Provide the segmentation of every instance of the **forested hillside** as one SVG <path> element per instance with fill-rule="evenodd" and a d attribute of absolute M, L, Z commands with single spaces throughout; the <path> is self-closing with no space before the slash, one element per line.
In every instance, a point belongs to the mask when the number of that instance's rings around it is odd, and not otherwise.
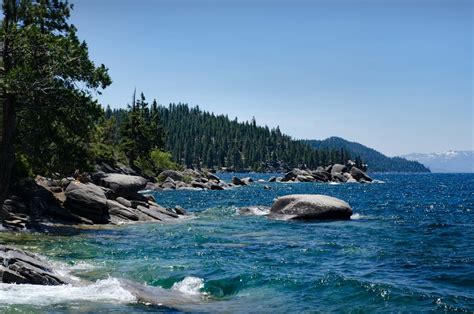
<path fill-rule="evenodd" d="M 334 163 L 344 163 L 352 157 L 347 149 L 328 149 L 316 150 L 301 141 L 294 140 L 289 136 L 281 133 L 278 127 L 274 129 L 267 127 L 258 126 L 254 118 L 251 122 L 238 122 L 237 119 L 231 120 L 225 115 L 217 115 L 201 110 L 197 107 L 191 108 L 185 104 L 172 104 L 167 107 L 158 106 L 159 125 L 163 128 L 165 143 L 165 149 L 171 153 L 175 161 L 186 166 L 200 166 L 210 168 L 219 168 L 226 167 L 235 170 L 269 170 L 282 168 L 302 167 L 315 168 L 320 165 L 326 165 Z M 122 121 L 125 111 L 121 109 L 113 111 L 109 109 L 105 111 L 107 117 L 115 117 L 115 121 Z"/>
<path fill-rule="evenodd" d="M 374 172 L 429 172 L 429 169 L 420 163 L 415 161 L 411 161 L 398 157 L 388 157 L 377 151 L 356 142 L 351 142 L 338 137 L 331 137 L 324 140 L 310 140 L 304 141 L 316 149 L 327 149 L 331 150 L 338 149 L 345 149 L 352 152 L 352 153 L 361 157 L 364 162 L 368 165 L 368 170 Z"/>

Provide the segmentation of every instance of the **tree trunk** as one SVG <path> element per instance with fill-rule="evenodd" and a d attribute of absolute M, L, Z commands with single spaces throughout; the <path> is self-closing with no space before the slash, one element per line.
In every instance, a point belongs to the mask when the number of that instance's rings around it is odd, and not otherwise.
<path fill-rule="evenodd" d="M 15 104 L 16 102 L 15 95 L 11 94 L 3 84 L 2 89 L 3 98 L 2 105 L 2 118 L 0 152 L 0 206 L 3 206 L 3 204 L 8 195 L 12 171 L 15 159 L 14 148 L 14 142 L 16 126 L 16 111 Z M 4 17 L 3 22 L 2 55 L 4 67 L 2 74 L 7 76 L 13 67 L 12 53 L 12 44 L 10 36 L 10 31 L 11 25 L 15 19 L 16 13 L 16 3 L 13 1 L 4 2 L 3 11 Z"/>
<path fill-rule="evenodd" d="M 0 156 L 0 205 L 2 205 L 8 195 L 10 180 L 15 158 L 14 155 L 14 145 L 15 123 L 16 118 L 15 115 L 15 100 L 13 95 L 9 94 L 4 95 L 3 108 L 3 121 L 2 138 Z"/>

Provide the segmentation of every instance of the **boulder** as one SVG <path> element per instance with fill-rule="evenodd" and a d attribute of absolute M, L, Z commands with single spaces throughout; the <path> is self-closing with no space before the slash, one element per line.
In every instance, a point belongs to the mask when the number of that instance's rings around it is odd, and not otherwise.
<path fill-rule="evenodd" d="M 165 214 L 158 210 L 157 210 L 155 206 L 152 206 L 149 208 L 143 206 L 139 206 L 138 205 L 137 210 L 146 215 L 150 217 L 154 220 L 162 221 L 166 221 L 171 219 L 174 218 L 169 215 Z"/>
<path fill-rule="evenodd" d="M 246 183 L 240 179 L 234 176 L 232 178 L 232 184 L 239 186 L 244 186 L 248 184 Z"/>
<path fill-rule="evenodd" d="M 303 175 L 298 175 L 295 180 L 295 181 L 300 182 L 314 182 L 315 180 L 313 176 Z"/>
<path fill-rule="evenodd" d="M 224 190 L 224 187 L 221 185 L 215 183 L 209 182 L 207 185 L 207 187 L 211 190 Z"/>
<path fill-rule="evenodd" d="M 202 174 L 198 171 L 193 169 L 188 168 L 186 169 L 181 173 L 184 175 L 191 177 L 200 177 L 201 175 Z"/>
<path fill-rule="evenodd" d="M 274 177 L 270 177 L 268 180 L 269 183 L 276 182 L 277 180 L 277 178 L 273 176 Z"/>
<path fill-rule="evenodd" d="M 172 218 L 177 218 L 179 217 L 178 214 L 161 206 L 157 204 L 156 204 L 149 206 L 149 209 L 163 214 L 171 217 Z"/>
<path fill-rule="evenodd" d="M 185 209 L 184 209 L 180 206 L 175 206 L 174 208 L 174 212 L 179 215 L 186 215 L 187 213 Z"/>
<path fill-rule="evenodd" d="M 183 181 L 184 179 L 184 175 L 180 172 L 173 170 L 166 170 L 162 172 L 161 172 L 158 177 L 161 179 L 159 180 L 166 180 L 166 178 L 170 178 L 176 181 Z"/>
<path fill-rule="evenodd" d="M 208 189 L 208 185 L 207 187 L 206 183 L 201 182 L 194 180 L 191 182 L 191 186 L 195 188 Z"/>
<path fill-rule="evenodd" d="M 284 216 L 293 219 L 322 219 L 320 220 L 329 219 L 349 219 L 352 214 L 352 210 L 349 204 L 339 199 L 325 195 L 309 194 L 303 194 L 299 195 L 289 195 L 278 198 L 273 204 L 270 212 L 273 217 Z"/>
<path fill-rule="evenodd" d="M 308 172 L 297 168 L 294 168 L 294 169 L 286 173 L 282 181 L 289 181 L 294 179 L 298 177 L 296 176 L 302 175 L 300 176 L 305 176 L 309 174 Z"/>
<path fill-rule="evenodd" d="M 139 220 L 138 216 L 134 213 L 133 209 L 129 207 L 127 207 L 116 201 L 111 200 L 107 200 L 107 205 L 110 217 L 111 216 L 117 216 L 123 220 L 130 220 L 135 221 Z"/>
<path fill-rule="evenodd" d="M 314 178 L 319 181 L 326 182 L 331 180 L 331 174 L 328 172 L 322 169 L 311 172 L 311 173 Z"/>
<path fill-rule="evenodd" d="M 106 205 L 107 199 L 103 190 L 99 187 L 93 184 L 84 184 L 76 181 L 69 184 L 65 191 L 66 199 L 66 203 L 73 203 L 87 207 L 93 209 L 103 209 Z"/>
<path fill-rule="evenodd" d="M 366 175 L 363 171 L 356 167 L 352 167 L 350 173 L 353 178 L 358 181 L 365 181 L 369 182 L 374 181 L 370 177 Z"/>
<path fill-rule="evenodd" d="M 339 172 L 334 172 L 336 173 L 332 173 L 332 180 L 335 182 L 339 182 L 343 183 L 347 181 L 347 179 L 343 174 Z"/>
<path fill-rule="evenodd" d="M 132 202 L 122 197 L 118 197 L 116 198 L 116 202 L 117 202 L 124 206 L 129 208 L 132 207 Z"/>
<path fill-rule="evenodd" d="M 176 181 L 174 181 L 171 177 L 167 177 L 164 182 L 161 186 L 164 189 L 176 189 L 178 187 Z M 180 180 L 179 182 L 181 182 Z"/>
<path fill-rule="evenodd" d="M 220 178 L 213 174 L 209 172 L 207 172 L 206 175 L 209 180 L 211 180 L 215 181 L 219 183 L 221 181 Z"/>
<path fill-rule="evenodd" d="M 158 185 L 158 184 L 150 182 L 147 182 L 147 184 L 145 188 L 145 190 L 152 191 L 158 191 L 163 189 Z"/>
<path fill-rule="evenodd" d="M 108 223 L 107 199 L 102 189 L 94 184 L 89 183 L 85 184 L 75 181 L 69 184 L 65 191 L 66 200 L 64 204 L 66 208 L 67 208 L 73 213 L 86 218 L 95 223 Z"/>
<path fill-rule="evenodd" d="M 122 174 L 111 173 L 109 174 L 104 174 L 97 180 L 97 184 L 110 189 L 118 196 L 125 196 L 134 195 L 138 192 L 145 189 L 148 181 L 144 178 L 139 176 L 135 176 Z"/>
<path fill-rule="evenodd" d="M 254 180 L 250 177 L 244 177 L 246 178 L 242 178 L 241 181 L 245 183 L 246 185 L 250 185 L 249 184 L 254 182 Z"/>
<path fill-rule="evenodd" d="M 332 167 L 330 172 L 332 173 L 330 174 L 339 173 L 347 172 L 347 167 L 345 165 L 339 164 L 336 164 L 332 165 Z"/>
<path fill-rule="evenodd" d="M 38 257 L 28 253 L 2 245 L 0 245 L 0 282 L 4 283 L 47 285 L 60 285 L 68 283 L 67 281 L 58 274 L 54 272 L 49 265 Z"/>
<path fill-rule="evenodd" d="M 206 178 L 204 177 L 200 177 L 193 180 L 194 181 L 202 183 L 206 183 L 210 181 Z"/>

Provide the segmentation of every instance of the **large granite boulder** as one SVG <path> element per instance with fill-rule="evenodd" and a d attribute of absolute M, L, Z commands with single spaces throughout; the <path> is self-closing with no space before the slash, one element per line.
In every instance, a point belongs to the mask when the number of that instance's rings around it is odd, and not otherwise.
<path fill-rule="evenodd" d="M 350 173 L 352 177 L 356 180 L 360 182 L 366 181 L 369 182 L 374 181 L 370 177 L 366 175 L 363 171 L 356 167 L 352 167 Z"/>
<path fill-rule="evenodd" d="M 95 223 L 107 223 L 108 221 L 107 199 L 103 190 L 99 187 L 93 184 L 85 184 L 75 181 L 69 184 L 65 191 L 66 200 L 64 204 L 66 208 L 67 208 L 73 213 L 86 218 Z"/>
<path fill-rule="evenodd" d="M 0 282 L 4 283 L 48 285 L 58 285 L 67 284 L 66 280 L 52 270 L 52 269 L 47 263 L 36 256 L 25 252 L 2 245 L 0 245 Z"/>
<path fill-rule="evenodd" d="M 144 190 L 147 184 L 147 180 L 140 176 L 135 176 L 122 174 L 110 173 L 108 174 L 103 174 L 96 182 L 97 184 L 110 189 L 118 196 L 135 196 L 139 191 Z"/>
<path fill-rule="evenodd" d="M 339 199 L 325 195 L 307 194 L 280 196 L 273 204 L 270 212 L 272 217 L 282 217 L 292 219 L 349 219 L 352 214 L 352 210 L 349 204 Z"/>

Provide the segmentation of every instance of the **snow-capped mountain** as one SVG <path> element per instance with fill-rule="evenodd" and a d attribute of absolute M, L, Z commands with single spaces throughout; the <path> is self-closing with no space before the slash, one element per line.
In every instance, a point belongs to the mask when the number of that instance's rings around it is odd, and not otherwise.
<path fill-rule="evenodd" d="M 414 153 L 400 156 L 409 160 L 414 160 L 419 162 L 428 167 L 433 172 L 443 172 L 470 173 L 474 173 L 474 151 L 454 151 L 450 151 L 433 153 L 426 154 L 420 153 Z"/>

